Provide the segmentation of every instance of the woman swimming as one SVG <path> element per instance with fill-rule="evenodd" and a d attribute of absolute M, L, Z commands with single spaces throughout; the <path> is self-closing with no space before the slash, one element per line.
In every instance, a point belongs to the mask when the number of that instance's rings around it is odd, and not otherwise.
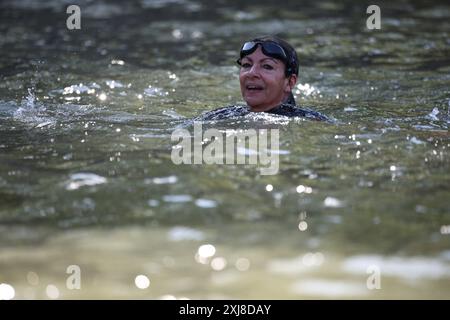
<path fill-rule="evenodd" d="M 230 106 L 214 110 L 201 115 L 197 120 L 218 120 L 238 116 L 242 116 L 252 112 L 263 112 L 292 117 L 303 117 L 315 120 L 326 121 L 331 120 L 319 112 L 299 107 L 296 104 L 292 91 L 298 79 L 299 67 L 297 54 L 294 48 L 287 42 L 275 36 L 263 36 L 244 43 L 240 51 L 240 58 L 236 61 L 240 66 L 240 71 L 239 75 L 241 92 L 247 106 Z"/>

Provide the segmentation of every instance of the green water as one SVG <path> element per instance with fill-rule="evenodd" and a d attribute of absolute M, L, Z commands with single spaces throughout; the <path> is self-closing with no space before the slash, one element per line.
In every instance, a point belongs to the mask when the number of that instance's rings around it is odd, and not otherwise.
<path fill-rule="evenodd" d="M 450 299 L 450 88 L 450 5 L 435 1 L 381 2 L 382 30 L 366 30 L 366 8 L 371 3 L 313 1 L 287 5 L 275 1 L 241 4 L 237 1 L 78 1 L 82 14 L 82 30 L 66 30 L 66 3 L 55 1 L 34 2 L 25 0 L 1 2 L 0 16 L 0 282 L 13 286 L 16 299 L 144 298 L 234 299 L 377 298 Z M 211 109 L 242 102 L 235 62 L 240 44 L 254 35 L 278 33 L 295 45 L 301 62 L 297 102 L 337 119 L 335 124 L 271 118 L 224 121 L 209 126 L 221 129 L 279 128 L 280 135 L 279 174 L 263 176 L 255 165 L 174 165 L 171 159 L 171 132 L 191 118 Z M 81 271 L 81 289 L 70 290 L 66 285 L 67 266 L 78 265 Z M 374 266 L 381 272 L 380 289 L 369 290 L 366 283 Z M 215 247 L 214 255 L 202 260 L 195 256 L 207 243 Z M 137 275 L 146 275 L 151 284 L 140 290 L 134 282 Z"/>

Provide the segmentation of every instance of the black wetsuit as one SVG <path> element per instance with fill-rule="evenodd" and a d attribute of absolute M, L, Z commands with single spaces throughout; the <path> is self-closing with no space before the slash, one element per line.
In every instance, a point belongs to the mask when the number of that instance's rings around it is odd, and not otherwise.
<path fill-rule="evenodd" d="M 299 107 L 293 104 L 284 103 L 266 112 L 268 113 L 280 115 L 290 117 L 300 117 L 320 121 L 331 121 L 331 119 L 324 115 L 316 111 L 304 108 Z M 198 117 L 196 120 L 204 121 L 230 119 L 228 118 L 244 116 L 251 113 L 249 106 L 241 106 L 237 105 L 235 106 L 230 106 L 221 108 L 207 112 Z"/>

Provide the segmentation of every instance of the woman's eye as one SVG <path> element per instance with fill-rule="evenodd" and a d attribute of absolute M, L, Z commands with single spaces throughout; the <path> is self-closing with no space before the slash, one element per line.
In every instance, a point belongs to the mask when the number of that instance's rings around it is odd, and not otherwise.
<path fill-rule="evenodd" d="M 267 64 L 264 64 L 263 67 L 265 69 L 270 70 L 274 69 L 271 65 Z"/>
<path fill-rule="evenodd" d="M 241 66 L 243 68 L 250 68 L 251 66 L 251 64 L 249 63 L 242 63 Z"/>

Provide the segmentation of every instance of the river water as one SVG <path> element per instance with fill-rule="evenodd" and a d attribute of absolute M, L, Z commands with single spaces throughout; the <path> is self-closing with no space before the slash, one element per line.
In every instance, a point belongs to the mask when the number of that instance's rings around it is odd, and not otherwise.
<path fill-rule="evenodd" d="M 381 9 L 381 30 L 366 29 L 368 3 L 307 1 L 297 4 L 280 4 L 279 0 L 254 2 L 190 0 L 90 1 L 49 1 L 11 0 L 0 3 L 0 281 L 2 298 L 31 299 L 183 299 L 252 299 L 357 298 L 364 299 L 423 298 L 450 299 L 450 59 L 450 5 L 436 1 L 378 2 Z M 277 175 L 261 175 L 256 165 L 175 165 L 171 159 L 173 131 L 205 111 L 241 102 L 236 61 L 241 43 L 255 35 L 277 33 L 295 45 L 300 59 L 300 77 L 295 93 L 298 104 L 312 108 L 337 120 L 333 124 L 276 117 L 246 117 L 211 124 L 220 130 L 276 127 L 280 136 L 279 171 Z M 81 30 L 66 29 L 67 5 L 78 4 L 81 9 Z"/>

